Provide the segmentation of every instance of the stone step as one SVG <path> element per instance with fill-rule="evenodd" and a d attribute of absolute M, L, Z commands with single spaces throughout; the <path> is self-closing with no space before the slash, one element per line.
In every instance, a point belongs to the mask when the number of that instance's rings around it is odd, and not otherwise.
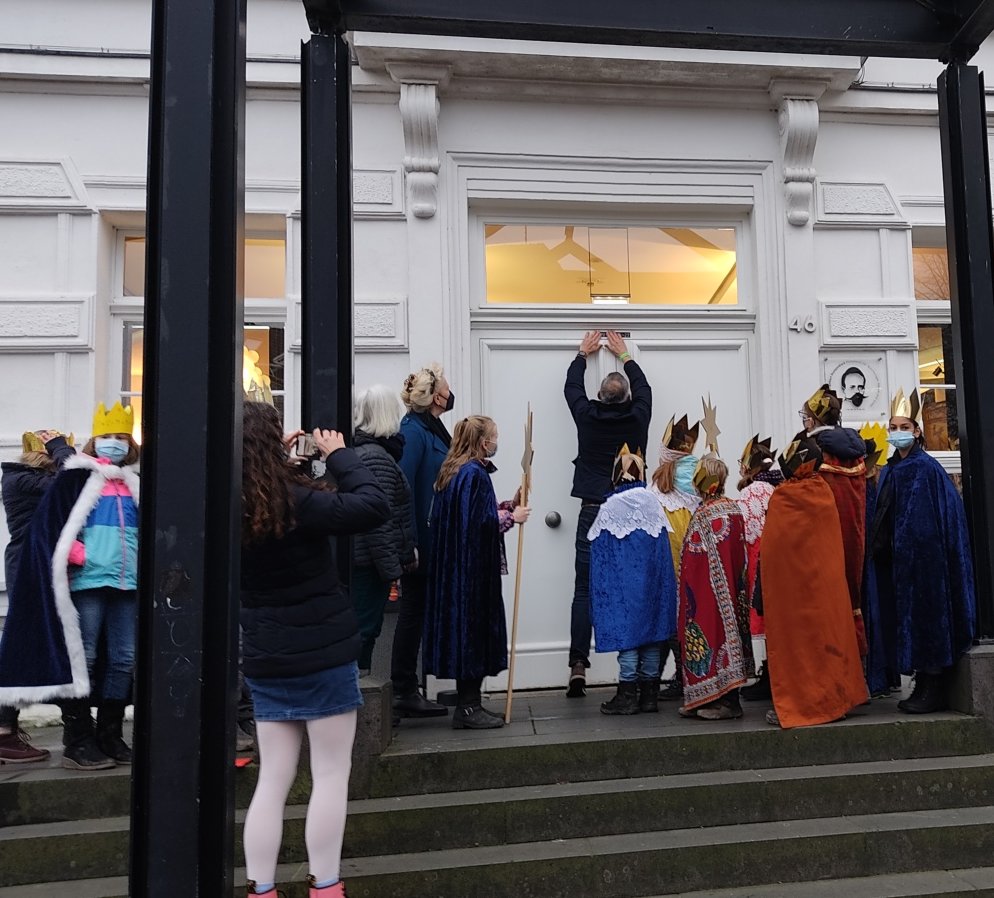
<path fill-rule="evenodd" d="M 772 883 L 737 888 L 701 891 L 686 893 L 681 898 L 838 898 L 839 894 L 851 898 L 942 898 L 955 895 L 961 898 L 992 898 L 994 894 L 994 867 L 932 871 L 914 873 L 891 874 L 810 882 Z"/>
<path fill-rule="evenodd" d="M 994 807 L 986 807 L 780 822 L 548 841 L 528 844 L 350 859 L 343 862 L 343 877 L 349 885 L 350 898 L 466 898 L 509 898 L 522 895 L 571 896 L 595 895 L 599 898 L 678 894 L 715 887 L 758 885 L 765 882 L 790 882 L 928 870 L 939 858 L 944 868 L 971 868 L 989 862 L 994 850 Z"/>
<path fill-rule="evenodd" d="M 984 754 L 994 746 L 988 722 L 958 714 L 930 715 L 925 718 L 897 718 L 880 714 L 843 723 L 786 732 L 750 720 L 709 724 L 699 720 L 674 723 L 629 719 L 605 727 L 600 721 L 576 720 L 582 730 L 559 729 L 536 733 L 543 721 L 535 720 L 523 736 L 504 731 L 487 731 L 466 737 L 445 728 L 415 727 L 406 720 L 391 747 L 370 765 L 366 782 L 353 782 L 353 798 L 389 798 L 394 796 L 692 773 Z M 130 767 L 91 773 L 66 771 L 60 767 L 59 729 L 51 728 L 35 736 L 36 743 L 53 750 L 48 764 L 0 766 L 0 827 L 128 815 L 130 808 Z M 236 807 L 247 807 L 259 773 L 253 764 L 235 772 Z M 310 774 L 304 763 L 290 794 L 289 805 L 305 802 L 310 790 Z M 618 731 L 630 731 L 629 738 L 617 738 Z"/>
<path fill-rule="evenodd" d="M 659 831 L 792 820 L 819 817 L 994 805 L 994 754 L 972 756 L 680 775 L 375 799 L 350 803 L 343 854 L 347 857 L 375 856 L 392 847 L 417 845 L 423 852 L 623 834 L 640 825 L 632 821 L 652 820 L 652 828 Z M 42 880 L 53 868 L 63 870 L 63 877 L 84 879 L 103 874 L 126 873 L 129 821 L 127 816 L 8 827 L 0 830 L 0 887 Z M 304 862 L 304 805 L 287 808 L 281 862 Z M 238 813 L 236 864 L 242 861 L 240 841 L 243 812 Z"/>
<path fill-rule="evenodd" d="M 384 856 L 344 861 L 342 872 L 352 898 L 523 898 L 528 895 L 552 898 L 626 898 L 679 895 L 685 898 L 808 898 L 893 898 L 897 896 L 994 895 L 994 868 L 978 866 L 988 861 L 994 848 L 994 807 L 964 811 L 940 811 L 809 820 L 801 822 L 684 830 L 536 843 L 505 848 Z M 51 882 L 0 888 L 0 898 L 48 898 L 70 893 L 75 898 L 126 898 L 128 891 L 124 876 L 76 881 Z M 288 898 L 306 898 L 304 864 L 289 864 L 278 868 L 278 879 Z M 244 869 L 236 869 L 234 897 L 243 898 Z M 947 869 L 937 872 L 926 869 L 938 858 Z M 724 887 L 707 889 L 712 879 Z"/>
<path fill-rule="evenodd" d="M 583 719 L 575 730 L 564 729 L 561 720 L 550 731 L 501 736 L 501 730 L 459 736 L 451 732 L 436 735 L 425 721 L 414 735 L 402 732 L 373 765 L 363 797 L 371 798 L 532 785 L 694 773 L 979 754 L 991 751 L 991 725 L 983 719 L 951 713 L 925 717 L 887 716 L 875 707 L 839 723 L 784 731 L 764 724 L 760 715 L 737 721 L 675 723 L 661 714 L 659 723 L 647 723 L 639 718 L 600 718 L 609 724 Z M 499 734 L 491 741 L 484 737 L 491 733 Z"/>

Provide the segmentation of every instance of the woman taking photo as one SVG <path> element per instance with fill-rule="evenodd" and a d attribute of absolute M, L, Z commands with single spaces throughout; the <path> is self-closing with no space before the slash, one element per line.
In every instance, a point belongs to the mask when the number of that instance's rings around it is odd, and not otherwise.
<path fill-rule="evenodd" d="M 502 727 L 504 719 L 483 709 L 481 701 L 482 678 L 499 674 L 507 667 L 507 630 L 500 578 L 507 570 L 503 534 L 516 523 L 525 523 L 531 510 L 517 504 L 517 499 L 498 506 L 490 476 L 495 469 L 490 460 L 497 452 L 498 434 L 494 420 L 483 416 L 471 416 L 460 421 L 455 429 L 451 448 L 439 472 L 431 521 L 432 550 L 425 615 L 425 670 L 437 677 L 457 680 L 458 702 L 451 725 L 457 729 L 485 729 Z"/>
<path fill-rule="evenodd" d="M 361 647 L 358 626 L 350 598 L 340 584 L 329 536 L 367 531 L 387 521 L 391 512 L 385 495 L 353 451 L 345 448 L 341 433 L 316 429 L 312 435 L 326 468 L 326 479 L 313 480 L 289 459 L 279 412 L 268 404 L 247 402 L 244 408 L 241 611 L 245 676 L 254 700 L 260 767 L 258 783 L 245 819 L 244 842 L 249 894 L 277 898 L 275 879 L 287 795 L 296 775 L 300 748 L 306 729 L 313 784 L 305 831 L 311 898 L 340 898 L 346 894 L 339 877 L 352 746 L 356 728 L 356 709 L 362 704 L 356 661 Z"/>

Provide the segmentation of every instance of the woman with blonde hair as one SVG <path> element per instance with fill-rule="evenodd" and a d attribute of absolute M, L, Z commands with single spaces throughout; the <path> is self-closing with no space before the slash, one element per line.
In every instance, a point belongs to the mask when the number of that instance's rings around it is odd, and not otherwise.
<path fill-rule="evenodd" d="M 431 536 L 428 525 L 434 494 L 434 484 L 451 443 L 451 437 L 440 417 L 453 408 L 455 397 L 440 365 L 432 363 L 406 377 L 401 398 L 408 411 L 400 423 L 400 433 L 404 439 L 404 448 L 399 463 L 412 491 L 413 526 L 417 537 L 418 567 L 408 571 L 401 577 L 401 594 L 392 650 L 391 669 L 395 716 L 417 718 L 447 715 L 444 705 L 429 700 L 418 691 L 417 663 L 423 634 L 428 564 L 431 551 Z"/>
<path fill-rule="evenodd" d="M 355 428 L 353 445 L 356 453 L 373 476 L 390 501 L 391 518 L 374 530 L 354 537 L 351 589 L 362 638 L 362 647 L 358 662 L 360 676 L 370 671 L 375 643 L 380 634 L 391 583 L 417 568 L 417 551 L 411 504 L 411 489 L 398 464 L 403 452 L 404 437 L 399 433 L 402 407 L 395 390 L 380 383 L 362 391 L 356 396 L 354 422 Z"/>
<path fill-rule="evenodd" d="M 432 545 L 425 616 L 425 670 L 437 677 L 457 680 L 458 703 L 451 726 L 457 729 L 486 729 L 502 727 L 502 718 L 482 708 L 481 693 L 483 677 L 497 675 L 507 668 L 507 631 L 500 576 L 507 572 L 504 533 L 516 523 L 525 523 L 531 510 L 518 504 L 518 495 L 511 502 L 497 503 L 490 475 L 496 470 L 490 460 L 497 452 L 499 437 L 495 422 L 486 416 L 471 416 L 458 422 L 451 447 L 439 471 L 435 485 L 436 493 L 431 519 Z"/>

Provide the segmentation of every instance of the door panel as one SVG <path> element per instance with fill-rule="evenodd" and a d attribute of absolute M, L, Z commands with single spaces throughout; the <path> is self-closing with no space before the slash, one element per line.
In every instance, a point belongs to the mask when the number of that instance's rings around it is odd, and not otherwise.
<path fill-rule="evenodd" d="M 574 541 L 580 502 L 570 496 L 577 435 L 562 392 L 566 369 L 575 355 L 579 335 L 573 331 L 517 334 L 488 329 L 473 333 L 475 406 L 496 420 L 501 438 L 494 483 L 499 501 L 511 497 L 520 483 L 524 423 L 529 400 L 534 413 L 534 460 L 531 522 L 506 534 L 510 573 L 504 580 L 504 596 L 510 634 L 518 538 L 524 537 L 515 688 L 559 687 L 566 683 L 574 573 Z M 738 334 L 729 340 L 683 335 L 680 340 L 661 340 L 657 333 L 633 334 L 628 346 L 643 367 L 655 394 L 647 462 L 651 473 L 656 464 L 659 440 L 671 413 L 689 414 L 695 419 L 701 415 L 701 393 L 710 390 L 722 432 L 718 445 L 729 467 L 732 487 L 737 479 L 737 460 L 753 420 L 749 370 L 749 334 Z M 617 677 L 616 654 L 591 654 L 590 683 L 614 683 Z M 601 378 L 618 365 L 605 349 L 587 366 L 587 393 L 593 398 Z M 487 682 L 490 689 L 506 689 L 506 674 Z M 547 526 L 546 516 L 556 512 L 562 520 L 558 527 Z"/>

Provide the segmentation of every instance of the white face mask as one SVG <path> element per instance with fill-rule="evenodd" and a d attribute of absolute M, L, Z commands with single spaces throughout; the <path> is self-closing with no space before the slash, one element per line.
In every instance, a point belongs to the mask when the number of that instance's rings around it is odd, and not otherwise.
<path fill-rule="evenodd" d="M 486 458 L 492 458 L 496 455 L 498 448 L 498 442 L 495 440 L 487 440 L 484 444 L 485 454 L 486 452 Z"/>

